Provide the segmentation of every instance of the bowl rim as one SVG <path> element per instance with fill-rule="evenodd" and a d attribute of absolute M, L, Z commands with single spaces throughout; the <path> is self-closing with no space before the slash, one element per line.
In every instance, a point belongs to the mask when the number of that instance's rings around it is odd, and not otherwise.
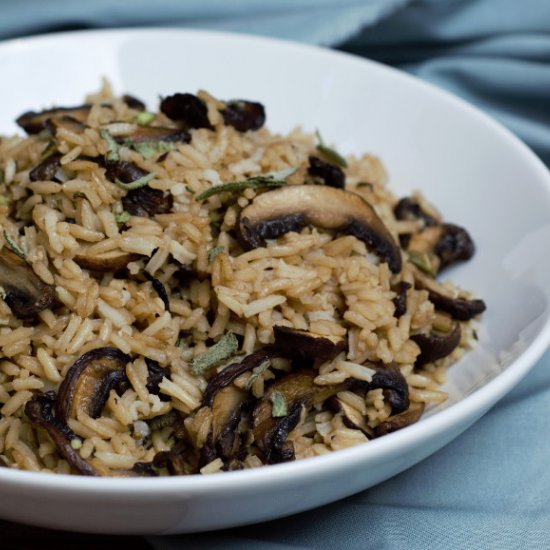
<path fill-rule="evenodd" d="M 149 496 L 185 494 L 185 490 L 197 493 L 216 491 L 236 490 L 253 485 L 279 484 L 283 481 L 302 480 L 308 477 L 328 474 L 332 471 L 344 469 L 350 465 L 393 455 L 462 423 L 470 418 L 474 420 L 489 409 L 526 375 L 550 345 L 550 318 L 548 318 L 533 340 L 520 355 L 493 379 L 452 405 L 401 430 L 356 446 L 323 455 L 280 464 L 213 475 L 174 476 L 150 478 L 99 477 L 27 471 L 0 467 L 0 486 L 34 490 L 38 488 L 72 494 L 132 496 L 137 493 L 143 500 Z M 550 173 L 544 164 L 527 145 L 495 119 L 461 98 L 413 75 L 370 59 L 324 47 L 283 39 L 234 32 L 190 29 L 179 27 L 143 27 L 98 29 L 58 32 L 0 41 L 0 55 L 11 49 L 48 47 L 50 43 L 85 38 L 94 40 L 124 38 L 161 34 L 204 39 L 212 38 L 235 42 L 259 43 L 271 47 L 314 56 L 323 56 L 337 62 L 353 64 L 360 70 L 366 65 L 378 73 L 400 79 L 424 93 L 428 93 L 487 127 L 514 149 L 523 161 L 546 185 L 546 191 L 550 194 Z"/>

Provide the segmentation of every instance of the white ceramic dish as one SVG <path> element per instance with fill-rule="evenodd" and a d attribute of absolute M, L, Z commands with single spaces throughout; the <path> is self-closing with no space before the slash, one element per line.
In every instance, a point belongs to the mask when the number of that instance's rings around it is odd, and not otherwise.
<path fill-rule="evenodd" d="M 167 533 L 199 531 L 256 522 L 296 513 L 356 493 L 406 469 L 445 445 L 479 418 L 524 376 L 550 342 L 549 306 L 550 261 L 542 252 L 550 237 L 550 175 L 544 166 L 522 143 L 489 118 L 457 98 L 399 72 L 368 61 L 320 49 L 265 39 L 216 33 L 169 30 L 136 30 L 61 34 L 0 44 L 0 70 L 5 84 L 0 89 L 0 133 L 16 131 L 14 119 L 25 110 L 79 103 L 87 92 L 97 89 L 102 75 L 109 77 L 117 93 L 131 92 L 156 107 L 158 95 L 204 88 L 221 98 L 241 97 L 261 101 L 267 106 L 269 128 L 286 132 L 298 124 L 309 130 L 317 128 L 344 153 L 372 152 L 382 157 L 390 172 L 392 188 L 401 195 L 420 188 L 441 210 L 447 219 L 468 227 L 479 248 L 474 259 L 450 274 L 462 285 L 477 292 L 489 304 L 480 333 L 480 346 L 450 370 L 448 403 L 428 413 L 418 424 L 358 447 L 317 458 L 258 469 L 217 475 L 156 479 L 98 479 L 40 474 L 0 469 L 0 517 L 54 528 L 105 533 Z"/>

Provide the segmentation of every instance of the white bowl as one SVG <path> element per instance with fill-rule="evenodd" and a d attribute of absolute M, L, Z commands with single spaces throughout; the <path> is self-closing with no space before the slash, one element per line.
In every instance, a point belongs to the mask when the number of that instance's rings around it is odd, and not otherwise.
<path fill-rule="evenodd" d="M 158 95 L 204 88 L 220 98 L 240 97 L 261 101 L 267 106 L 269 128 L 286 132 L 298 124 L 308 130 L 321 129 L 324 137 L 345 154 L 369 151 L 381 156 L 389 170 L 392 189 L 402 196 L 417 188 L 439 207 L 447 219 L 467 227 L 478 244 L 475 259 L 451 272 L 452 279 L 481 296 L 489 307 L 482 320 L 479 347 L 451 368 L 446 390 L 451 394 L 448 402 L 425 415 L 417 424 L 357 447 L 316 458 L 257 469 L 212 475 L 153 479 L 108 479 L 31 473 L 0 468 L 0 514 L 2 518 L 55 528 L 102 533 L 150 534 L 201 531 L 267 520 L 306 510 L 361 491 L 408 468 L 443 446 L 471 425 L 520 380 L 544 351 L 550 339 L 548 298 L 550 293 L 550 264 L 544 248 L 550 240 L 550 175 L 542 163 L 515 137 L 481 112 L 444 92 L 400 72 L 369 61 L 326 50 L 267 39 L 218 33 L 173 30 L 135 30 L 72 33 L 6 42 L 0 45 L 0 72 L 4 84 L 0 89 L 0 132 L 16 131 L 14 119 L 25 110 L 52 106 L 78 104 L 87 93 L 98 88 L 101 75 L 109 77 L 117 93 L 133 93 L 156 108 Z"/>

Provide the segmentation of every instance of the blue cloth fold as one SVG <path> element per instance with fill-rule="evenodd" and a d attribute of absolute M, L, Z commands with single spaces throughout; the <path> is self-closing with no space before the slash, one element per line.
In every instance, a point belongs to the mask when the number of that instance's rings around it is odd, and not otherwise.
<path fill-rule="evenodd" d="M 461 96 L 497 118 L 531 146 L 546 163 L 550 165 L 550 0 L 280 0 L 271 3 L 264 0 L 190 0 L 183 2 L 176 0 L 97 0 L 93 2 L 61 0 L 20 0 L 2 3 L 0 39 L 58 30 L 150 25 L 219 29 L 260 34 L 331 46 L 401 68 Z M 412 549 L 442 548 L 461 549 L 550 549 L 550 478 L 547 466 L 550 449 L 550 358 L 548 352 L 521 384 L 469 430 L 439 452 L 409 470 L 373 488 L 339 502 L 286 519 L 207 534 L 147 538 L 149 543 L 158 550 L 220 548 L 227 550 L 253 548 L 257 550 Z"/>

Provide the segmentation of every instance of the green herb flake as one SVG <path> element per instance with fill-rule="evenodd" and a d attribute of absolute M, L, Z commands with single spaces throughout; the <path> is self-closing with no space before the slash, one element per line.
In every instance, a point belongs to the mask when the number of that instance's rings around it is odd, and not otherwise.
<path fill-rule="evenodd" d="M 154 120 L 155 118 L 155 114 L 150 112 L 144 111 L 138 114 L 135 118 L 135 122 L 139 125 L 143 126 L 147 126 L 151 124 Z"/>
<path fill-rule="evenodd" d="M 319 143 L 318 143 L 316 148 L 323 160 L 330 163 L 337 165 L 344 168 L 347 167 L 347 162 L 344 157 L 340 155 L 337 151 L 325 145 L 324 141 L 319 131 L 320 130 L 316 130 L 316 135 Z"/>
<path fill-rule="evenodd" d="M 117 179 L 115 180 L 115 184 L 119 187 L 127 191 L 138 189 L 144 187 L 150 183 L 157 175 L 153 172 L 148 174 L 129 183 L 125 183 Z"/>
<path fill-rule="evenodd" d="M 71 447 L 75 450 L 79 450 L 82 446 L 83 444 L 81 440 L 77 438 L 75 438 L 70 441 L 70 443 Z"/>
<path fill-rule="evenodd" d="M 0 195 L 0 205 L 5 205 L 9 203 L 10 202 L 9 198 L 3 195 Z"/>
<path fill-rule="evenodd" d="M 196 193 L 194 189 L 189 185 L 186 185 L 185 187 L 188 192 L 193 195 L 197 194 Z"/>
<path fill-rule="evenodd" d="M 231 332 L 227 332 L 217 343 L 212 346 L 205 352 L 194 357 L 191 364 L 191 372 L 196 376 L 202 375 L 209 369 L 219 364 L 223 361 L 234 356 L 237 352 L 239 344 L 235 334 Z"/>
<path fill-rule="evenodd" d="M 9 248 L 16 254 L 23 259 L 25 259 L 26 255 L 22 248 L 20 248 L 18 244 L 13 240 L 7 232 L 8 231 L 4 230 L 3 233 L 5 241 L 8 247 Z"/>
<path fill-rule="evenodd" d="M 247 389 L 250 389 L 254 382 L 270 367 L 271 363 L 270 359 L 266 359 L 266 360 L 253 370 L 252 374 L 249 379 L 247 383 Z"/>
<path fill-rule="evenodd" d="M 285 398 L 281 392 L 277 391 L 273 391 L 270 396 L 270 400 L 272 403 L 272 417 L 276 418 L 288 416 L 288 410 Z"/>
<path fill-rule="evenodd" d="M 107 153 L 105 155 L 105 160 L 109 162 L 114 162 L 119 160 L 119 145 L 111 134 L 107 129 L 101 129 L 100 134 L 101 138 L 107 143 L 108 149 Z"/>
<path fill-rule="evenodd" d="M 128 212 L 124 211 L 120 213 L 115 215 L 115 219 L 117 223 L 122 224 L 124 224 L 128 222 L 131 217 L 131 216 Z"/>
<path fill-rule="evenodd" d="M 213 263 L 214 259 L 221 253 L 224 251 L 224 246 L 218 246 L 211 248 L 208 254 L 208 260 L 209 264 Z"/>
<path fill-rule="evenodd" d="M 421 252 L 414 250 L 407 251 L 409 261 L 414 265 L 427 274 L 435 277 L 437 274 L 434 266 L 432 261 L 430 257 L 427 253 Z"/>
<path fill-rule="evenodd" d="M 148 425 L 151 431 L 159 430 L 167 427 L 172 426 L 177 419 L 178 414 L 173 410 L 165 414 L 155 417 L 149 421 Z"/>
<path fill-rule="evenodd" d="M 214 186 L 205 191 L 197 196 L 197 200 L 201 201 L 220 193 L 231 191 L 242 191 L 246 189 L 271 188 L 280 187 L 286 185 L 286 179 L 296 172 L 297 168 L 292 168 L 264 175 L 256 176 L 240 181 L 229 182 Z"/>
<path fill-rule="evenodd" d="M 172 142 L 162 141 L 155 141 L 135 142 L 128 141 L 128 145 L 140 154 L 141 154 L 144 159 L 148 159 L 158 153 L 163 153 L 171 151 L 176 149 L 176 144 Z"/>

